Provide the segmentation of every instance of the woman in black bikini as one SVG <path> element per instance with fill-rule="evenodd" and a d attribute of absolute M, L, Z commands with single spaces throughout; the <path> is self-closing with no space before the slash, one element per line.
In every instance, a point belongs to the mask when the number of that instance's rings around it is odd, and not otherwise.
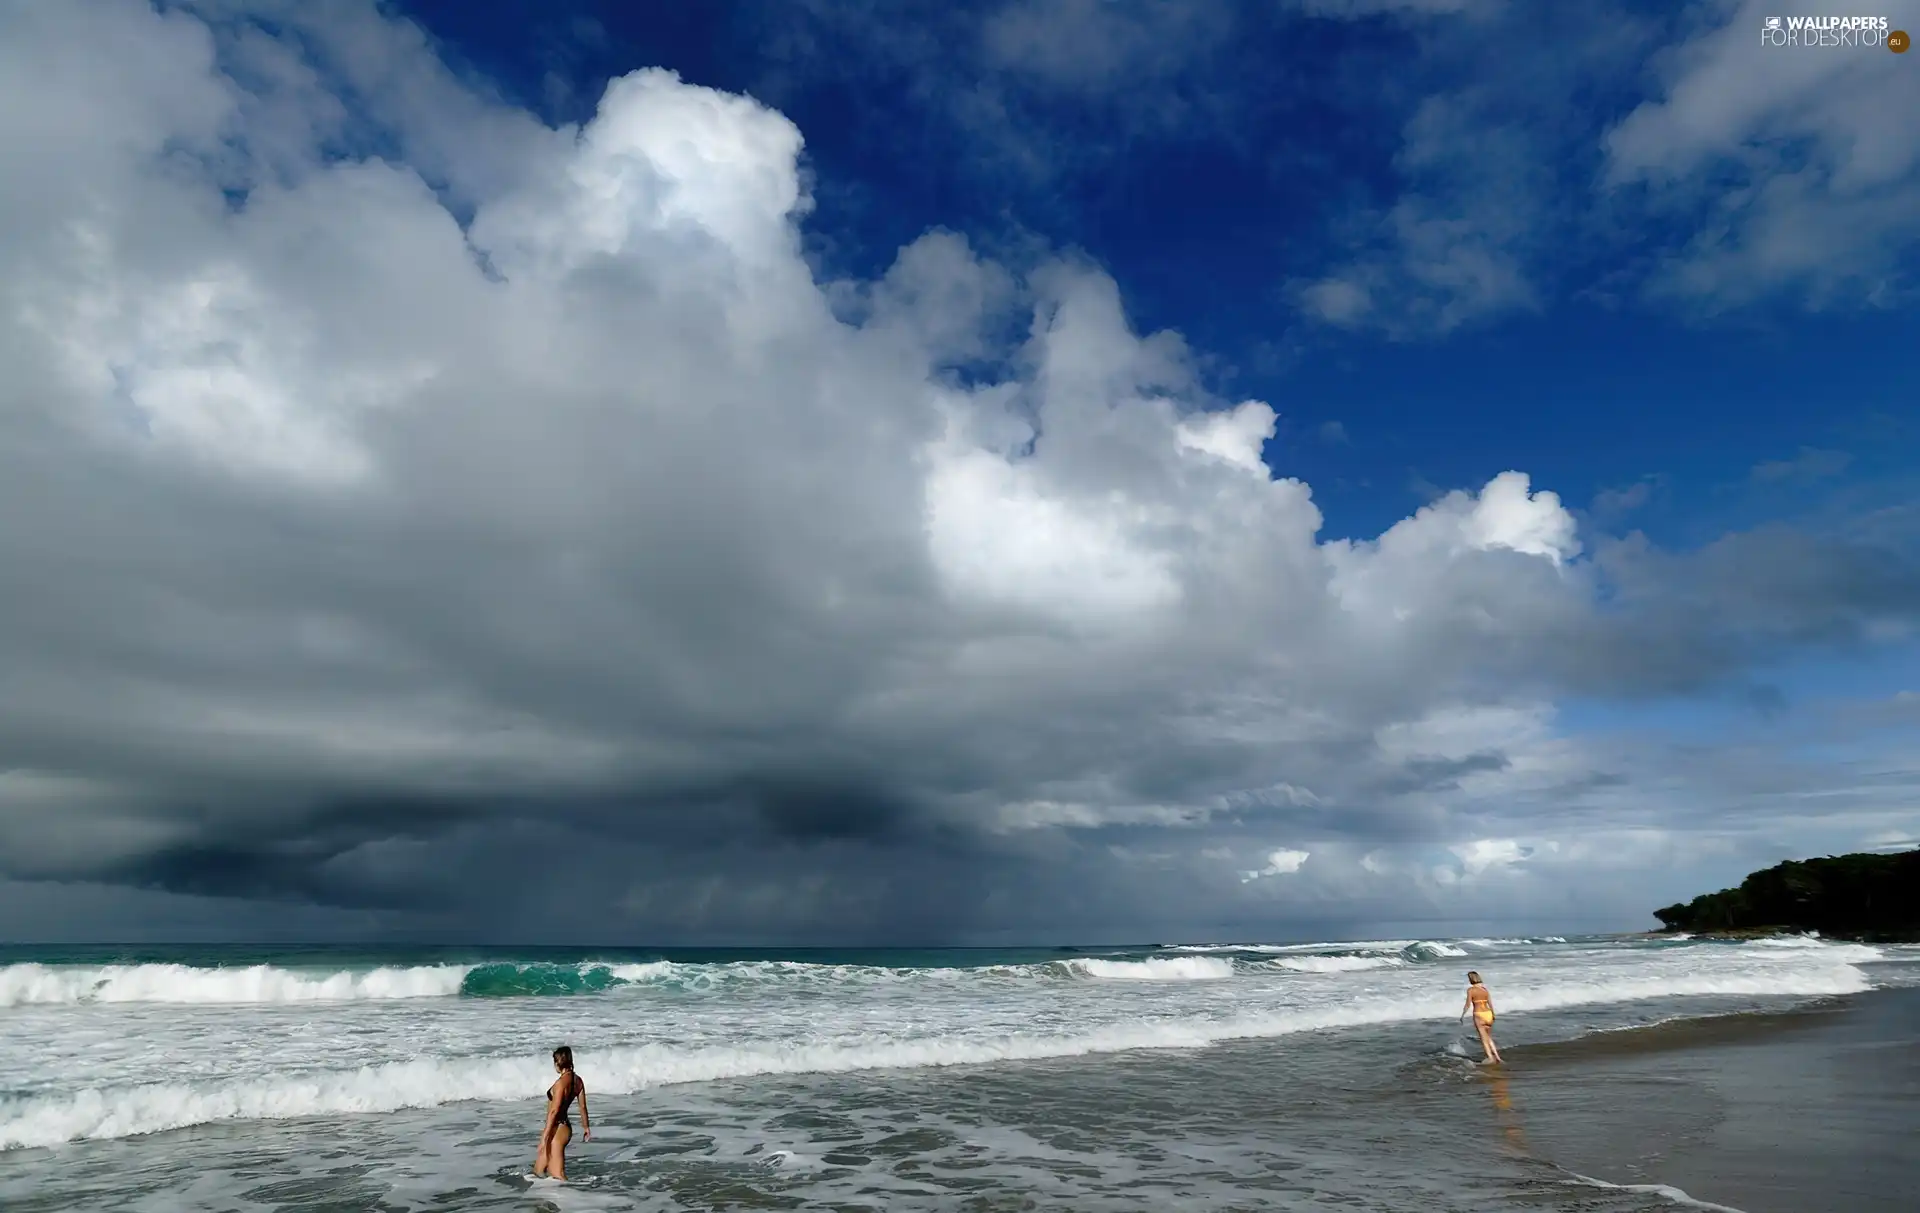
<path fill-rule="evenodd" d="M 559 1076 L 546 1092 L 547 1111 L 533 1172 L 537 1176 L 549 1176 L 562 1181 L 566 1179 L 564 1153 L 573 1133 L 567 1111 L 576 1095 L 580 1101 L 583 1124 L 583 1140 L 591 1141 L 591 1129 L 584 1082 L 576 1075 L 570 1046 L 560 1046 L 553 1051 L 554 1066 Z"/>

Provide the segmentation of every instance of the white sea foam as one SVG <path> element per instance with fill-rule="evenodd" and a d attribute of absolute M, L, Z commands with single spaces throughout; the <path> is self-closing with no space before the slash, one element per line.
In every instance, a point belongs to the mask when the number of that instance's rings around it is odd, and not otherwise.
<path fill-rule="evenodd" d="M 1838 995 L 1858 993 L 1871 988 L 1871 983 L 1851 965 L 1826 965 L 1797 971 L 1761 970 L 1729 973 L 1697 972 L 1673 975 L 1622 977 L 1524 987 L 1501 996 L 1501 1009 L 1511 1011 L 1555 1010 L 1574 1006 L 1637 1001 L 1676 996 L 1762 997 L 1784 995 Z"/>
<path fill-rule="evenodd" d="M 1002 964 L 958 967 L 857 965 L 778 960 L 755 960 L 710 964 L 661 961 L 607 966 L 611 975 L 625 983 L 660 985 L 696 990 L 715 990 L 727 987 L 848 987 L 1026 981 L 1090 975 L 1070 970 L 1079 959 L 1052 964 Z"/>
<path fill-rule="evenodd" d="M 1366 956 L 1335 955 L 1331 956 L 1293 956 L 1258 962 L 1263 967 L 1310 973 L 1343 973 L 1404 966 L 1407 962 L 1397 956 L 1374 955 Z"/>
<path fill-rule="evenodd" d="M 1421 941 L 1406 939 L 1356 941 L 1308 945 L 1300 950 L 1361 954 L 1399 954 L 1423 945 Z"/>
<path fill-rule="evenodd" d="M 458 993 L 469 966 L 452 965 L 375 969 L 367 971 L 306 972 L 264 965 L 220 968 L 162 964 L 74 966 L 27 963 L 0 967 L 0 1008 L 39 1004 L 106 1003 L 243 1004 L 447 997 Z"/>
<path fill-rule="evenodd" d="M 1187 944 L 1166 946 L 1163 950 L 1184 953 L 1215 953 L 1219 952 L 1280 955 L 1293 954 L 1373 954 L 1397 953 L 1418 945 L 1421 941 L 1407 940 L 1371 940 L 1367 941 L 1329 941 L 1291 944 L 1255 943 L 1245 944 Z"/>
<path fill-rule="evenodd" d="M 1549 944 L 1563 944 L 1568 941 L 1563 937 L 1552 936 L 1538 937 L 1496 938 L 1470 938 L 1453 941 L 1463 947 L 1485 949 L 1511 947 L 1534 946 Z"/>
<path fill-rule="evenodd" d="M 1077 975 L 1112 980 L 1183 981 L 1226 979 L 1235 975 L 1232 961 L 1207 957 L 1181 957 L 1177 958 L 1153 958 L 1137 961 L 1078 958 L 1063 962 L 1066 968 Z"/>
<path fill-rule="evenodd" d="M 666 960 L 633 964 L 616 964 L 608 966 L 612 975 L 622 981 L 636 983 L 655 981 L 671 977 L 684 968 Z"/>
<path fill-rule="evenodd" d="M 1885 954 L 1880 948 L 1870 945 L 1850 943 L 1832 943 L 1813 938 L 1803 937 L 1789 940 L 1758 940 L 1744 946 L 1755 951 L 1783 950 L 1795 953 L 1815 953 L 1822 963 L 1837 962 L 1850 964 L 1869 963 L 1885 959 Z"/>
<path fill-rule="evenodd" d="M 1463 957 L 1468 954 L 1465 949 L 1447 943 L 1435 941 L 1421 941 L 1410 944 L 1402 950 L 1414 955 L 1429 958 L 1450 958 Z"/>
<path fill-rule="evenodd" d="M 1568 1175 L 1578 1184 L 1601 1189 L 1655 1195 L 1677 1204 L 1707 1210 L 1711 1213 L 1742 1213 L 1740 1209 L 1695 1198 L 1683 1190 L 1669 1185 L 1655 1183 L 1649 1184 L 1616 1184 L 1568 1171 Z"/>

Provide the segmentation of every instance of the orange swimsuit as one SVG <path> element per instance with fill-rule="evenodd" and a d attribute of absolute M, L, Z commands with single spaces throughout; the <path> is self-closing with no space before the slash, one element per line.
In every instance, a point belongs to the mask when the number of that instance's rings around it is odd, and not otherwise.
<path fill-rule="evenodd" d="M 1468 996 L 1473 1005 L 1473 1016 L 1476 1022 L 1490 1027 L 1496 1017 L 1491 1005 L 1490 995 L 1482 986 L 1471 987 Z"/>

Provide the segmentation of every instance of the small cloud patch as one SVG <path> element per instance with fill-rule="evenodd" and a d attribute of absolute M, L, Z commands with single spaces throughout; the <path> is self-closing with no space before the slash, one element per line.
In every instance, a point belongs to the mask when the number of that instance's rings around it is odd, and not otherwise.
<path fill-rule="evenodd" d="M 1273 850 L 1267 857 L 1267 863 L 1262 869 L 1242 872 L 1242 882 L 1246 883 L 1266 877 L 1297 873 L 1310 857 L 1310 851 L 1283 849 Z"/>
<path fill-rule="evenodd" d="M 1750 476 L 1754 482 L 1764 484 L 1811 483 L 1843 474 L 1852 461 L 1851 455 L 1844 452 L 1802 446 L 1794 458 L 1783 460 L 1762 462 L 1751 469 Z"/>

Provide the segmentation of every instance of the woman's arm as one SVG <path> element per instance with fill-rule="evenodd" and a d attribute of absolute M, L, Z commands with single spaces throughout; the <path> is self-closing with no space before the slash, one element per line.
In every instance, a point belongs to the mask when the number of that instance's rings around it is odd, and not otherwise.
<path fill-rule="evenodd" d="M 591 1139 L 591 1124 L 587 1101 L 587 1092 L 584 1081 L 576 1079 L 579 1083 L 578 1092 L 583 1122 L 583 1141 Z"/>
<path fill-rule="evenodd" d="M 549 1142 L 553 1136 L 559 1120 L 560 1100 L 549 1097 L 547 1111 L 541 1139 L 543 1143 Z"/>

